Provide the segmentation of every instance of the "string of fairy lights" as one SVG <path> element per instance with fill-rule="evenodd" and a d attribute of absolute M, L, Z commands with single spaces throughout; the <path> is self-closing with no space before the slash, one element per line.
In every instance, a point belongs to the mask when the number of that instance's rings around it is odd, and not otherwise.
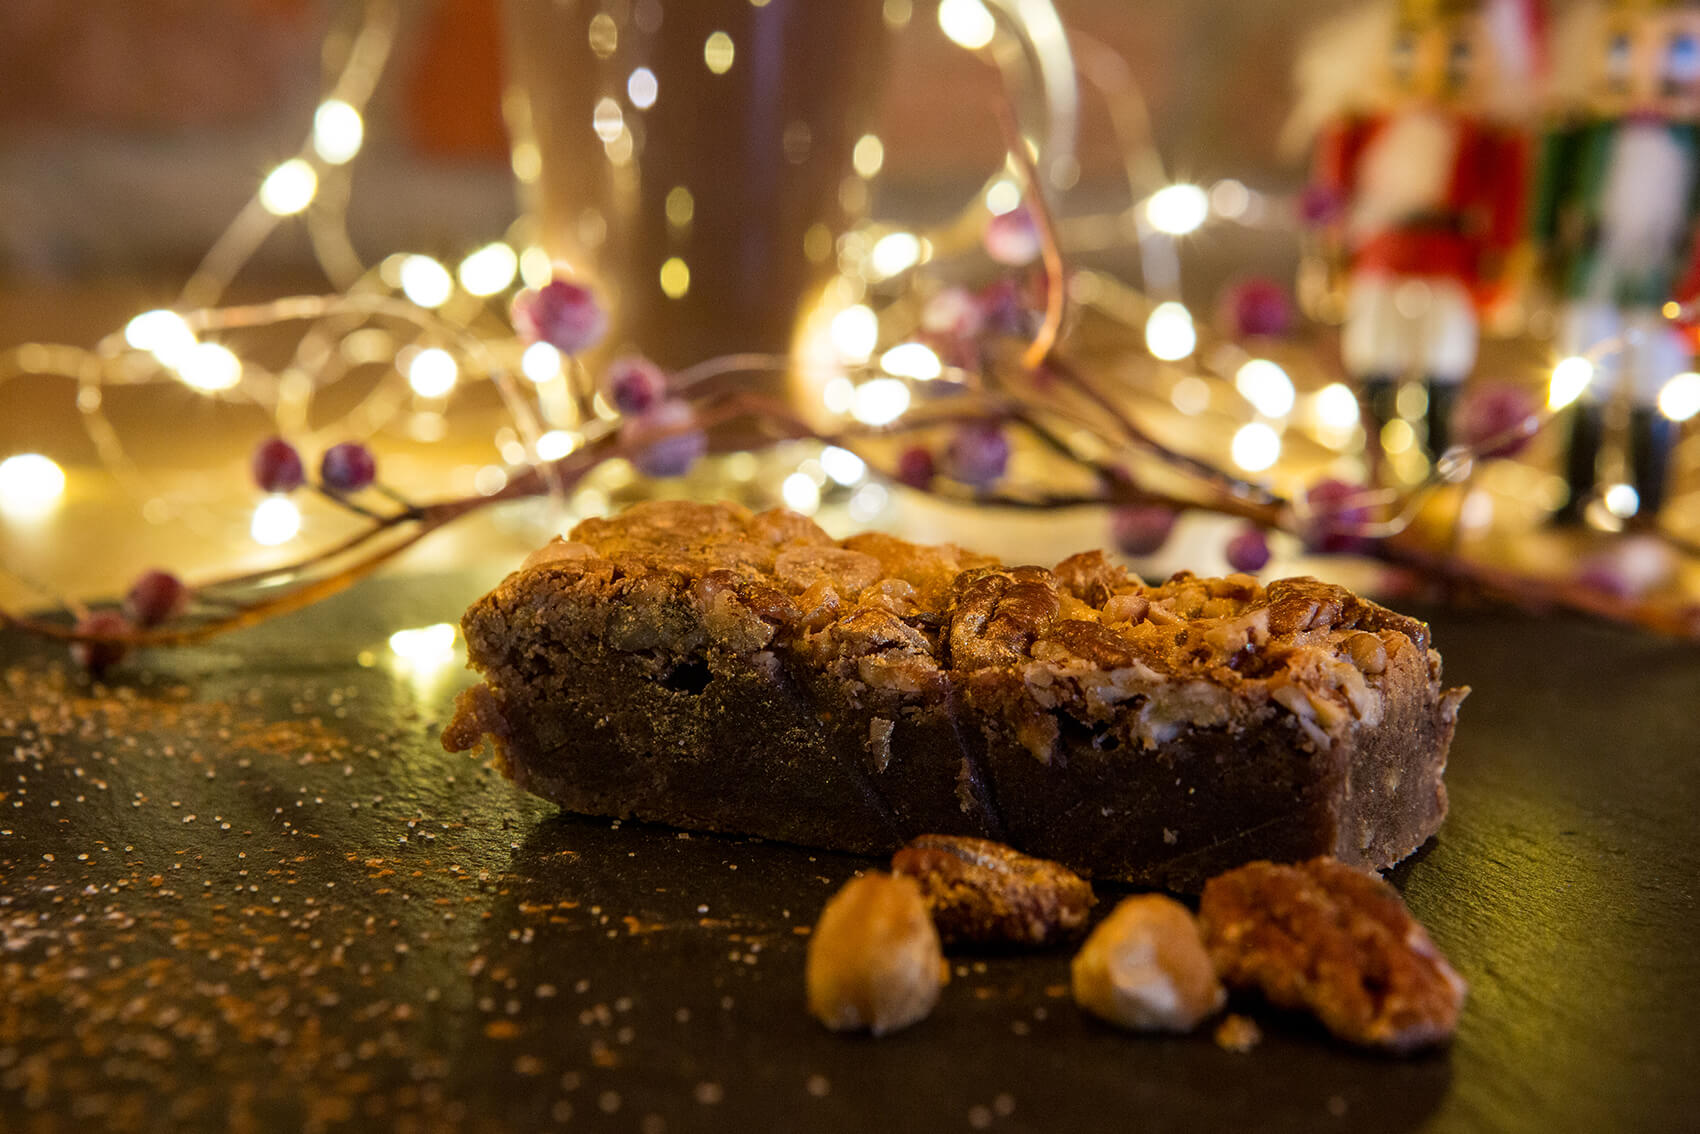
<path fill-rule="evenodd" d="M 478 470 L 476 491 L 499 493 L 514 468 L 564 458 L 617 417 L 574 358 L 543 342 L 521 343 L 504 317 L 515 288 L 543 286 L 554 268 L 521 217 L 501 238 L 476 245 L 452 265 L 425 253 L 400 252 L 363 264 L 347 229 L 351 171 L 367 144 L 367 108 L 395 46 L 397 0 L 364 0 L 354 27 L 331 32 L 327 79 L 300 150 L 271 169 L 190 278 L 173 307 L 141 312 L 91 348 L 28 342 L 0 353 L 0 380 L 55 375 L 74 383 L 76 410 L 102 464 L 146 504 L 147 519 L 210 525 L 193 500 L 155 494 L 106 413 L 107 389 L 172 381 L 203 396 L 261 407 L 283 433 L 308 439 L 313 399 L 355 370 L 376 367 L 386 376 L 334 424 L 338 438 L 398 427 L 413 441 L 432 443 L 448 436 L 448 403 L 462 387 L 488 381 L 501 395 L 509 421 L 493 440 L 501 461 Z M 1057 234 L 1069 252 L 1133 246 L 1142 274 L 1137 288 L 1103 271 L 1072 270 L 1068 295 L 1075 304 L 1137 329 L 1158 370 L 1142 396 L 1162 395 L 1179 415 L 1227 414 L 1226 459 L 1246 476 L 1274 475 L 1295 428 L 1335 459 L 1352 459 L 1363 444 L 1357 396 L 1313 359 L 1303 392 L 1284 365 L 1202 326 L 1180 294 L 1180 253 L 1185 240 L 1209 224 L 1286 224 L 1293 204 L 1229 179 L 1205 186 L 1169 181 L 1149 137 L 1142 99 L 1124 64 L 1084 37 L 1077 37 L 1082 76 L 1105 102 L 1123 150 L 1130 205 L 1108 214 L 1060 217 Z M 826 332 L 840 371 L 820 388 L 825 410 L 871 427 L 899 424 L 926 384 L 953 378 L 953 368 L 907 324 L 868 298 L 871 284 L 938 292 L 922 270 L 947 250 L 928 234 L 871 224 L 840 239 L 839 263 L 850 284 Z M 239 307 L 218 306 L 227 288 L 275 228 L 302 223 L 334 293 Z M 828 486 L 855 488 L 853 516 L 870 520 L 889 499 L 856 454 L 831 446 L 780 480 L 786 505 L 812 514 Z M 51 512 L 65 491 L 65 471 L 50 454 L 26 452 L 0 459 L 0 516 L 21 522 Z M 1430 468 L 1405 421 L 1393 421 L 1380 439 L 1384 450 L 1405 463 L 1408 502 L 1427 487 L 1471 476 L 1473 452 L 1445 454 Z M 1601 362 L 1625 344 L 1613 338 L 1552 366 L 1544 404 L 1520 428 L 1530 432 L 1583 395 Z M 942 0 L 935 12 L 944 35 L 968 51 L 986 51 L 1000 33 L 998 18 L 979 0 Z M 254 507 L 249 534 L 257 545 L 280 546 L 299 536 L 303 518 L 293 499 L 273 495 Z M 302 327 L 290 360 L 274 371 L 243 351 L 238 332 L 286 323 Z M 989 183 L 975 204 L 993 227 L 1024 210 L 1024 189 L 1007 169 Z M 1700 374 L 1686 373 L 1668 383 L 1657 403 L 1666 417 L 1682 423 L 1700 414 Z M 661 79 L 638 67 L 621 92 L 638 111 L 655 104 Z M 1012 224 L 1003 248 L 987 243 L 993 259 L 1010 266 L 1029 262 L 1039 254 Z M 872 133 L 854 147 L 855 173 L 871 181 L 884 165 L 884 146 Z M 704 42 L 704 66 L 728 67 L 737 47 L 723 32 Z M 1604 494 L 1609 510 L 1632 515 L 1629 485 L 1616 485 Z M 885 0 L 886 22 L 898 27 L 913 16 L 910 0 Z M 689 289 L 688 269 L 682 268 L 660 282 L 669 295 Z M 1411 522 L 1410 504 L 1380 525 L 1386 532 Z M 1693 314 L 1672 304 L 1665 314 L 1674 320 Z"/>

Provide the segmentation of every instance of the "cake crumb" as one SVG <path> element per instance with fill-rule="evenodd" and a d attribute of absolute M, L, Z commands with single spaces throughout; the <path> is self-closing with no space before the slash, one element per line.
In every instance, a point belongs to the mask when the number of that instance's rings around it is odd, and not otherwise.
<path fill-rule="evenodd" d="M 1219 1023 L 1214 1033 L 1214 1043 L 1223 1050 L 1239 1054 L 1248 1053 L 1260 1043 L 1263 1037 L 1260 1027 L 1251 1018 L 1237 1014 L 1229 1014 Z"/>

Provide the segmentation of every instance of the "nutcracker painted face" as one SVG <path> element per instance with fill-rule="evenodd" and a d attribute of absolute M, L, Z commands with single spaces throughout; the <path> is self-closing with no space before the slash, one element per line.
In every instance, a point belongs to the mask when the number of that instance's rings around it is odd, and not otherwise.
<path fill-rule="evenodd" d="M 1695 0 L 1618 0 L 1606 16 L 1596 87 L 1596 110 L 1609 117 L 1647 115 L 1672 120 L 1689 120 L 1700 117 L 1700 3 Z"/>
<path fill-rule="evenodd" d="M 1389 60 L 1389 79 L 1394 99 L 1459 109 L 1480 106 L 1493 79 L 1494 53 L 1479 0 L 1404 0 L 1399 6 L 1398 20 Z"/>

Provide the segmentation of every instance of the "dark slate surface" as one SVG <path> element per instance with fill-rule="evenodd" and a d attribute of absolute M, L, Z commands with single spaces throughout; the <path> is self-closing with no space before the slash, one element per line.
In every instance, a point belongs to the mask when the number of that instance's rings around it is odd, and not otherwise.
<path fill-rule="evenodd" d="M 1696 878 L 1700 873 L 1700 650 L 1624 631 L 1487 614 L 1436 619 L 1451 678 L 1474 685 L 1452 756 L 1453 816 L 1438 839 L 1394 875 L 1474 990 L 1451 1050 L 1403 1062 L 1346 1051 L 1303 1022 L 1259 1013 L 1267 1038 L 1248 1056 L 1219 1051 L 1206 1036 L 1160 1040 L 1122 1035 L 1082 1017 L 1066 996 L 1067 956 L 963 958 L 936 1014 L 910 1031 L 878 1041 L 828 1035 L 801 1008 L 802 931 L 860 860 L 798 848 L 567 817 L 515 792 L 478 760 L 446 755 L 435 741 L 460 672 L 398 672 L 384 642 L 389 629 L 455 617 L 476 583 L 372 585 L 306 615 L 188 652 L 154 655 L 99 694 L 64 676 L 55 650 L 11 637 L 0 645 L 0 1129 L 550 1129 L 667 1130 L 1615 1131 L 1695 1129 L 1700 1111 Z"/>

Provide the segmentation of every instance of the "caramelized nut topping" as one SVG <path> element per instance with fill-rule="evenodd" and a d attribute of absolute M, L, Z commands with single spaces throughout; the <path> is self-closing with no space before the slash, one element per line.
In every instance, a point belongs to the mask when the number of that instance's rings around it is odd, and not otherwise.
<path fill-rule="evenodd" d="M 1143 895 L 1125 899 L 1092 933 L 1072 963 L 1072 987 L 1075 1000 L 1083 1009 L 1113 1024 L 1134 1030 L 1188 1032 L 1219 1009 L 1225 998 L 1191 913 L 1181 904 L 1163 895 Z"/>
<path fill-rule="evenodd" d="M 893 855 L 892 871 L 915 878 L 940 933 L 947 943 L 1000 944 L 1041 947 L 1077 935 L 1095 901 L 1090 884 L 1060 864 L 1024 855 L 1000 843 L 983 839 L 927 834 L 917 838 Z"/>
<path fill-rule="evenodd" d="M 909 1026 L 926 1017 L 935 1006 L 947 973 L 938 937 L 914 879 L 871 872 L 852 879 L 826 905 L 810 939 L 804 971 L 809 1012 L 831 1030 L 867 1030 L 877 1036 Z"/>
<path fill-rule="evenodd" d="M 1467 986 L 1435 948 L 1422 926 L 1411 917 L 1397 891 L 1382 879 L 1325 857 L 1294 865 L 1254 862 L 1211 880 L 1204 889 L 1199 917 L 1214 965 L 1229 987 L 1257 989 L 1276 1006 L 1312 1011 L 1336 1036 L 1353 1043 L 1405 1053 L 1443 1041 L 1454 1032 Z"/>

